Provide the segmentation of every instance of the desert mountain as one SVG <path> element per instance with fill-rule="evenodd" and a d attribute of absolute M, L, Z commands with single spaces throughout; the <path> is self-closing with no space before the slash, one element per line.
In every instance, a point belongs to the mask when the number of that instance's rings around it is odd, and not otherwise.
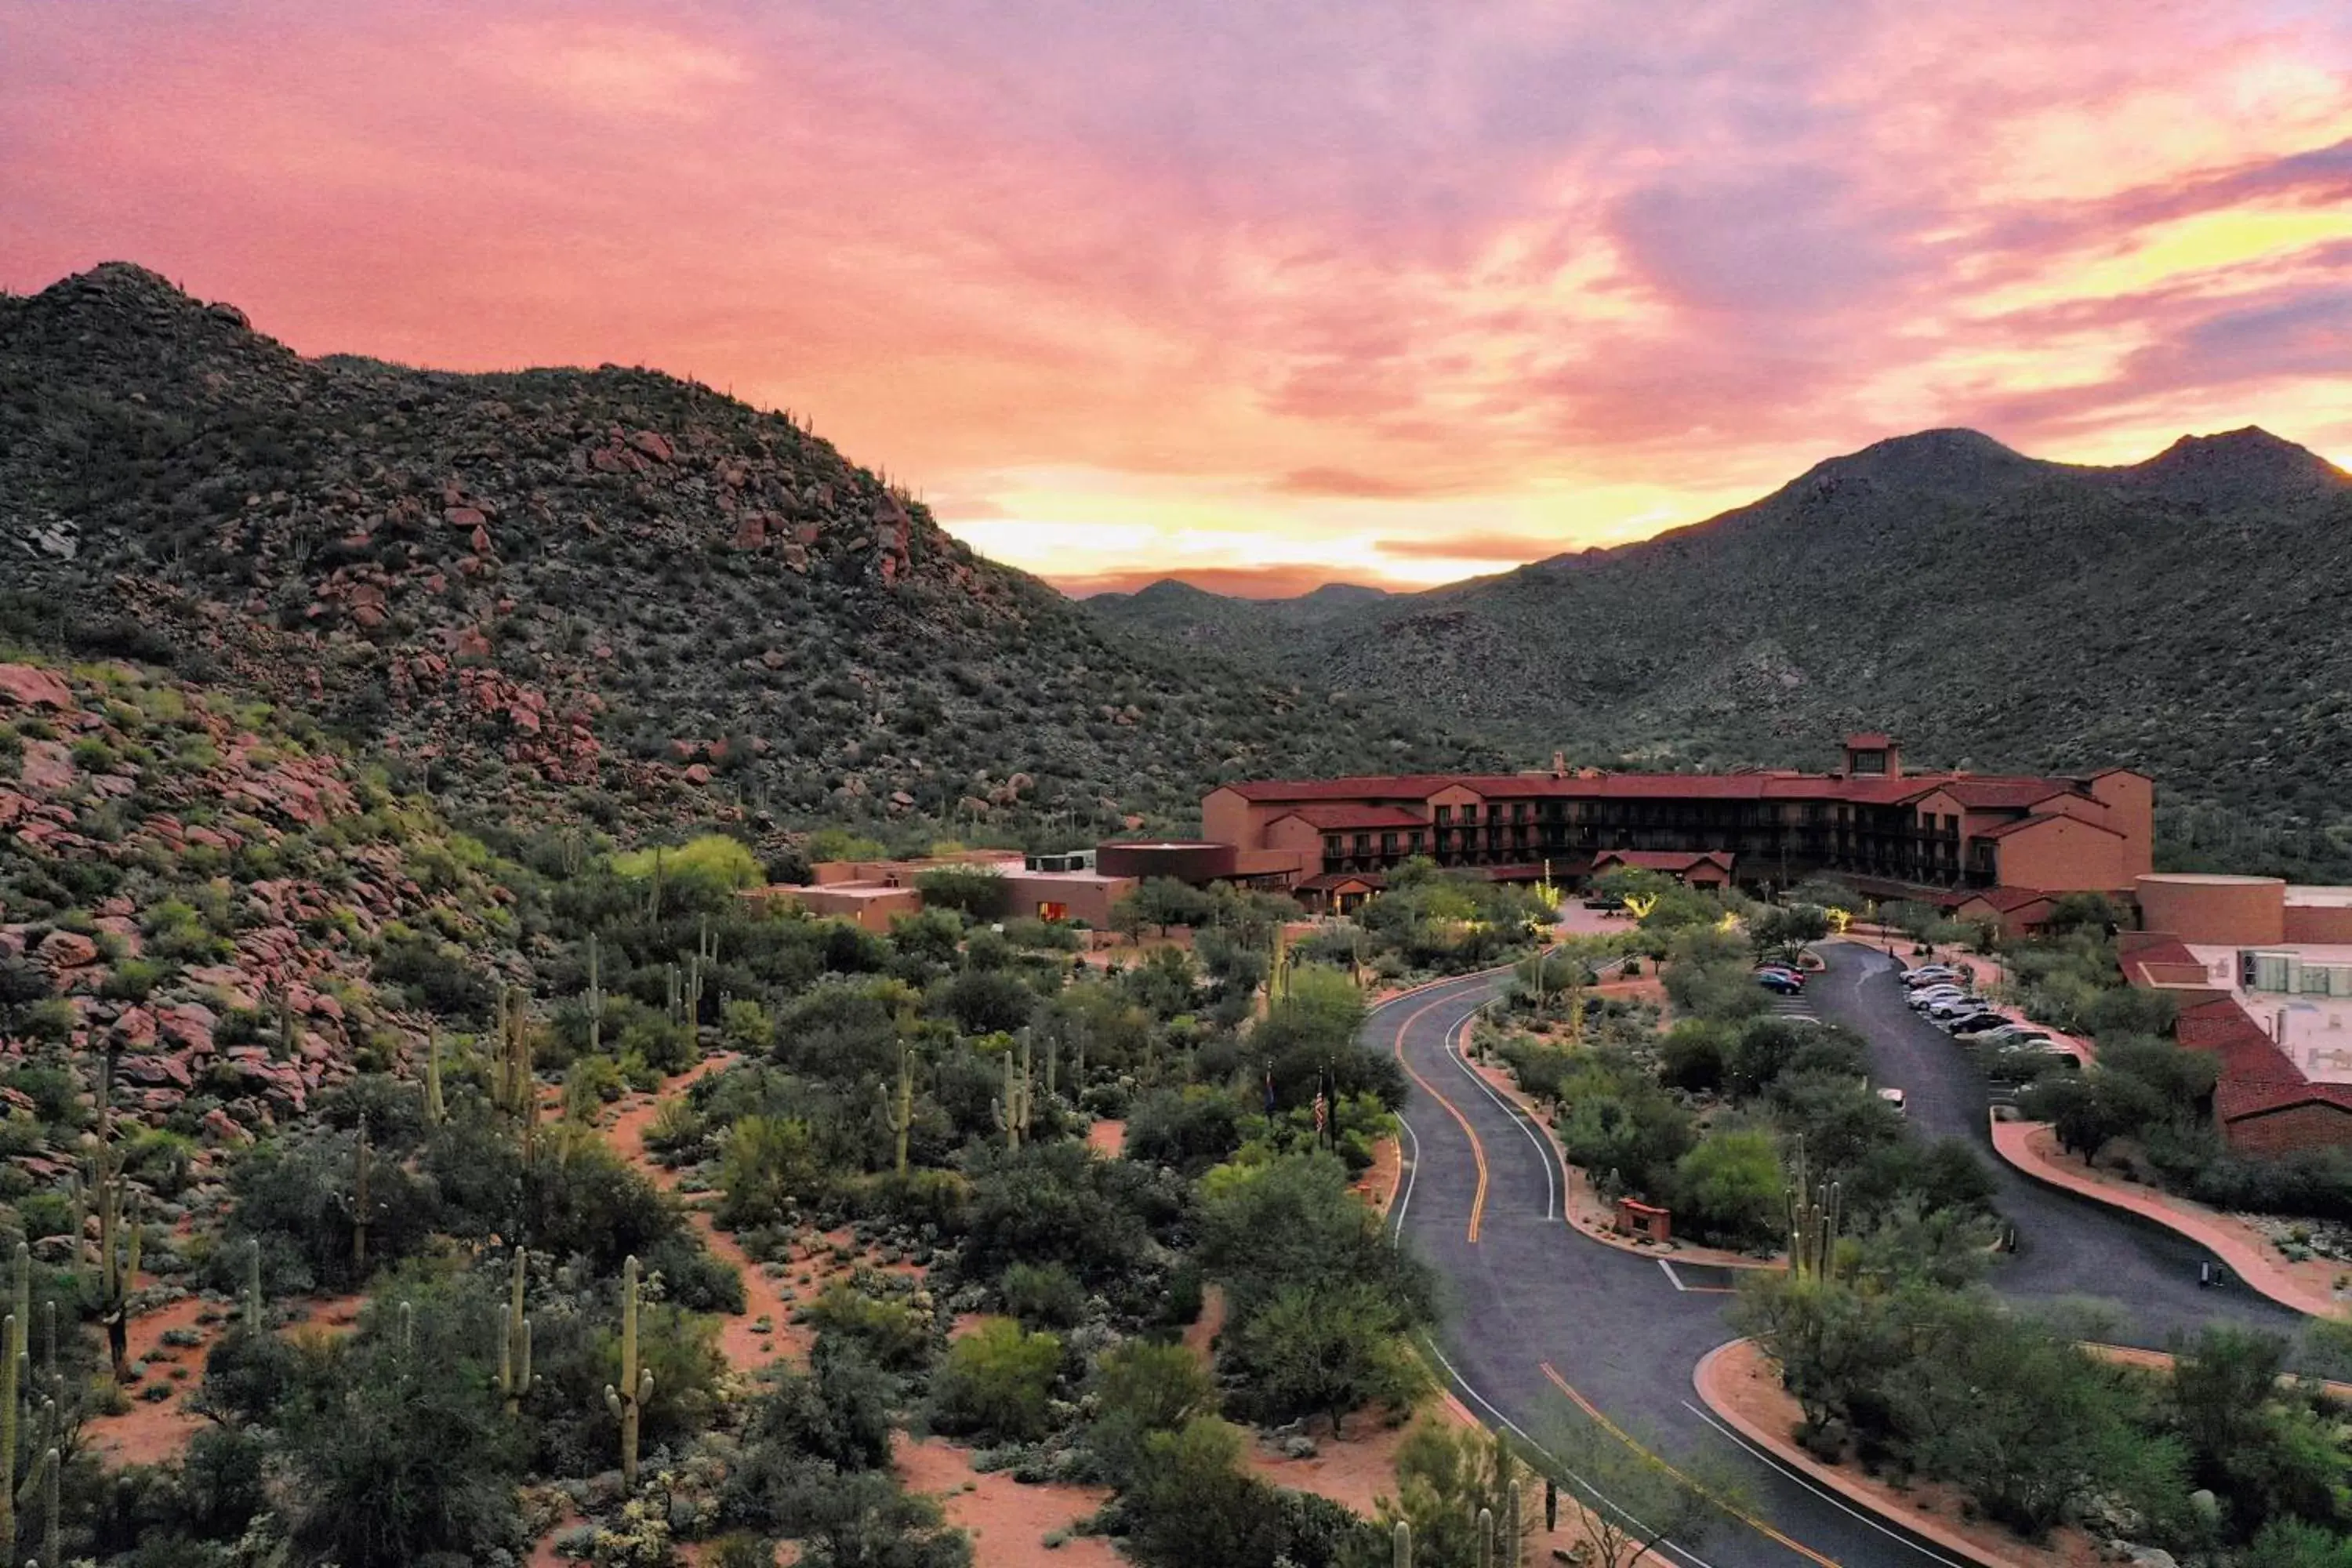
<path fill-rule="evenodd" d="M 1558 556 L 1494 578 L 1363 605 L 1257 643 L 1221 636 L 1220 646 L 1259 652 L 1269 671 L 1322 679 L 1360 697 L 1489 727 L 1532 752 L 1559 745 L 1593 761 L 1636 755 L 1664 765 L 1822 763 L 1842 727 L 1892 727 L 1920 759 L 1994 768 L 2057 768 L 2126 762 L 2159 779 L 2162 829 L 2179 857 L 2339 875 L 2352 872 L 2352 478 L 2295 444 L 2252 428 L 2182 440 L 2138 465 L 2101 468 L 2034 460 L 1972 430 L 1928 430 L 1823 462 L 1758 502 L 1632 546 Z M 1182 640 L 1191 627 L 1138 615 L 1132 601 L 1100 612 Z M 1193 626 L 1213 626 L 1238 612 L 1207 595 Z"/>
<path fill-rule="evenodd" d="M 664 375 L 611 366 L 467 376 L 341 356 L 306 360 L 254 330 L 233 306 L 200 304 L 148 270 L 111 263 L 0 305 L 0 577 L 11 590 L 6 628 L 23 638 L 170 658 L 183 673 L 259 689 L 403 762 L 434 787 L 504 811 L 806 818 L 1055 821 L 1081 832 L 1187 810 L 1209 780 L 1276 771 L 1425 765 L 1465 759 L 1412 725 L 1116 630 L 1031 577 L 981 558 L 936 527 L 926 508 L 793 421 Z"/>

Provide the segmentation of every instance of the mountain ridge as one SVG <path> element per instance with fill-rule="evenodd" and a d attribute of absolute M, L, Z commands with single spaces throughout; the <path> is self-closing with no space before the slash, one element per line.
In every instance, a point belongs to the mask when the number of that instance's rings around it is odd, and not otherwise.
<path fill-rule="evenodd" d="M 14 582 L 0 632 L 167 658 L 320 715 L 427 781 L 495 814 L 573 813 L 646 829 L 687 816 L 777 827 L 820 820 L 1087 834 L 1184 820 L 1216 779 L 1286 768 L 1415 764 L 1496 754 L 1424 726 L 1308 700 L 1301 687 L 1194 654 L 1178 658 L 1087 613 L 1035 578 L 981 557 L 939 528 L 926 507 L 793 421 L 656 373 L 613 366 L 459 375 L 342 354 L 307 359 L 252 329 L 241 310 L 193 300 L 145 268 L 110 263 L 0 303 L 0 556 Z"/>

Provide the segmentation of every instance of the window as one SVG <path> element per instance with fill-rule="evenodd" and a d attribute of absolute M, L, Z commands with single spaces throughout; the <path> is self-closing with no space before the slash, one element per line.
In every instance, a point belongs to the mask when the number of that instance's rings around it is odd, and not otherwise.
<path fill-rule="evenodd" d="M 1368 833 L 1358 833 L 1353 836 L 1353 852 L 1360 855 L 1370 853 L 1370 837 Z"/>
<path fill-rule="evenodd" d="M 1412 830 L 1409 836 L 1409 849 L 1412 854 L 1418 855 L 1422 853 L 1424 847 L 1424 833 L 1420 830 Z"/>
<path fill-rule="evenodd" d="M 1066 921 L 1069 917 L 1068 906 L 1065 902 L 1052 901 L 1041 901 L 1037 908 L 1037 918 L 1047 922 Z"/>
<path fill-rule="evenodd" d="M 1474 804 L 1465 804 L 1460 809 L 1460 820 L 1465 824 L 1475 824 L 1478 819 L 1478 806 Z"/>
<path fill-rule="evenodd" d="M 1436 807 L 1435 821 L 1440 826 L 1448 826 L 1453 822 L 1454 808 L 1447 805 L 1441 805 Z"/>
<path fill-rule="evenodd" d="M 1337 858 L 1342 851 L 1342 839 L 1338 834 L 1323 836 L 1323 854 L 1328 858 Z"/>
<path fill-rule="evenodd" d="M 1393 831 L 1381 834 L 1381 853 L 1385 856 L 1395 856 L 1398 846 L 1398 837 Z"/>
<path fill-rule="evenodd" d="M 1515 824 L 1527 821 L 1528 808 L 1526 802 L 1513 803 L 1511 809 L 1511 819 Z"/>

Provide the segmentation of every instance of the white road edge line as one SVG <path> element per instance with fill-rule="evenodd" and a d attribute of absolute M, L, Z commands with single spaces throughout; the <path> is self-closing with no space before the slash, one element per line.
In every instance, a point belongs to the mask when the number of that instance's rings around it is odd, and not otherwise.
<path fill-rule="evenodd" d="M 1538 1150 L 1547 1180 L 1547 1203 L 1542 1218 L 1551 1220 L 1555 1207 L 1565 1209 L 1559 1200 L 1556 1150 L 1530 1125 L 1528 1114 L 1501 1097 L 1490 1084 L 1466 1062 L 1453 1043 L 1454 1029 L 1448 1029 L 1444 1049 L 1459 1068 L 1510 1119 Z M 1477 1014 L 1492 1005 L 1492 998 L 1466 1016 L 1455 1028 L 1465 1033 Z"/>
<path fill-rule="evenodd" d="M 1780 1474 L 1846 1514 L 1931 1561 L 1954 1568 L 1973 1568 L 1972 1564 L 1957 1560 L 1900 1534 L 1872 1515 L 1850 1505 L 1836 1495 L 1715 1417 L 1713 1414 L 1684 1399 L 1682 1406 L 1731 1441 Z"/>
<path fill-rule="evenodd" d="M 1658 1257 L 1655 1260 L 1678 1292 L 1689 1293 L 1689 1289 L 1681 1279 L 1678 1273 L 1667 1258 Z"/>
<path fill-rule="evenodd" d="M 1564 1464 L 1476 1390 L 1437 1347 L 1433 1337 L 1423 1333 L 1423 1343 L 1457 1387 L 1533 1450 L 1552 1463 L 1564 1476 L 1602 1506 L 1644 1536 L 1651 1533 L 1648 1527 Z M 1713 1568 L 1707 1562 L 1671 1539 L 1660 1538 L 1653 1551 L 1672 1552 L 1696 1568 Z"/>

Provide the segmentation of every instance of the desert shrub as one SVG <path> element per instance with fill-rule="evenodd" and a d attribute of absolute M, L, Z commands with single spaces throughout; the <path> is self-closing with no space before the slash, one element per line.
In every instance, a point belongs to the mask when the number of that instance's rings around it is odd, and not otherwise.
<path fill-rule="evenodd" d="M 1047 1408 L 1062 1361 L 1062 1342 L 1051 1334 L 1026 1331 L 1012 1318 L 984 1319 L 950 1345 L 933 1378 L 934 1415 L 942 1430 L 1005 1441 L 1028 1441 L 1043 1436 L 1047 1427 Z"/>
<path fill-rule="evenodd" d="M 1077 1325 L 1085 1317 L 1087 1295 L 1079 1281 L 1062 1265 L 1050 1263 L 1039 1265 L 1015 1263 L 1006 1268 L 1000 1283 L 1007 1310 L 1026 1325 L 1067 1329 Z"/>
<path fill-rule="evenodd" d="M 808 1310 L 809 1321 L 824 1332 L 856 1345 L 876 1365 L 893 1373 L 915 1371 L 929 1359 L 934 1342 L 930 1316 L 908 1302 L 874 1296 L 838 1281 L 829 1286 Z"/>

